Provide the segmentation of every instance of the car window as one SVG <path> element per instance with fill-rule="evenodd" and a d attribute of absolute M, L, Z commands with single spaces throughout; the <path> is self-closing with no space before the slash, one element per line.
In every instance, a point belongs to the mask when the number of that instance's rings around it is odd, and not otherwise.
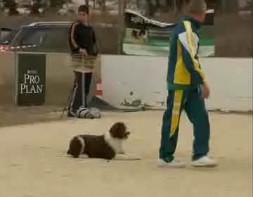
<path fill-rule="evenodd" d="M 22 46 L 26 46 L 30 45 L 34 47 L 30 48 L 29 47 L 24 50 L 28 51 L 32 51 L 31 50 L 35 51 L 48 52 L 66 52 L 69 50 L 68 47 L 68 41 L 67 43 L 68 35 L 68 27 L 54 27 L 50 28 L 32 28 L 32 30 L 29 30 L 20 41 L 20 45 Z"/>
<path fill-rule="evenodd" d="M 67 49 L 68 51 L 68 29 L 66 28 L 53 28 L 49 30 L 48 31 L 43 41 L 41 48 L 45 49 L 46 51 L 53 52 L 66 52 Z"/>
<path fill-rule="evenodd" d="M 8 43 L 14 38 L 18 31 L 16 30 L 12 30 L 14 31 L 1 31 L 1 38 L 0 43 Z"/>
<path fill-rule="evenodd" d="M 35 30 L 34 29 L 30 31 L 21 39 L 20 44 L 20 46 L 25 46 L 32 45 L 38 47 L 42 46 L 40 45 L 42 44 L 47 32 L 46 31 L 45 29 L 41 29 Z"/>

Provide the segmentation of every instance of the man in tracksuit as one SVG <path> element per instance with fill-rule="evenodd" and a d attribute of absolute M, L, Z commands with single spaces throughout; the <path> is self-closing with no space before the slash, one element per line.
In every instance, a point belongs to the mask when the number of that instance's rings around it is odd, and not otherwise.
<path fill-rule="evenodd" d="M 194 137 L 193 148 L 192 165 L 196 167 L 209 167 L 217 165 L 216 161 L 208 157 L 210 132 L 208 113 L 205 106 L 205 101 L 203 100 L 209 98 L 209 89 L 206 80 L 205 75 L 202 71 L 198 57 L 199 43 L 198 29 L 200 28 L 201 23 L 205 21 L 206 5 L 205 0 L 191 0 L 187 7 L 186 11 L 187 13 L 177 25 L 174 30 L 172 37 L 169 60 L 169 65 L 167 78 L 169 93 L 168 91 L 167 108 L 164 114 L 163 119 L 161 142 L 158 165 L 161 167 L 165 166 L 172 167 L 184 167 L 184 163 L 175 160 L 174 155 L 176 149 L 178 137 L 179 123 L 182 110 L 185 110 L 188 117 L 194 128 Z"/>
<path fill-rule="evenodd" d="M 95 44 L 96 46 L 96 38 L 94 30 L 89 24 L 90 12 L 89 8 L 85 5 L 81 5 L 78 10 L 78 15 L 77 20 L 71 26 L 69 32 L 69 38 L 68 42 L 71 49 L 72 59 L 72 65 L 74 69 L 82 66 L 82 59 L 88 56 L 96 56 Z M 69 104 L 68 113 L 68 117 L 75 117 L 78 109 L 82 106 L 87 108 L 87 97 L 90 91 L 90 88 L 92 76 L 92 70 L 88 68 L 84 68 L 86 69 L 85 73 L 81 72 L 77 72 L 74 70 L 75 74 L 75 82 L 72 97 Z M 82 92 L 86 93 L 84 99 L 83 98 Z M 85 103 L 81 103 L 84 101 L 85 99 Z M 84 87 L 84 92 L 83 90 Z"/>

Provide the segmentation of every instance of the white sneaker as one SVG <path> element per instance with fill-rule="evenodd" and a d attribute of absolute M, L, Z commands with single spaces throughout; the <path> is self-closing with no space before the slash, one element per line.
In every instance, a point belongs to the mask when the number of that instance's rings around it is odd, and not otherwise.
<path fill-rule="evenodd" d="M 167 160 L 159 159 L 158 162 L 158 167 L 162 167 L 160 168 L 164 167 L 179 168 L 184 168 L 185 166 L 185 164 L 183 162 L 176 160 L 175 159 L 170 162 L 165 161 Z"/>
<path fill-rule="evenodd" d="M 207 156 L 204 156 L 200 158 L 200 159 L 192 161 L 192 166 L 197 167 L 214 167 L 218 165 L 217 161 Z"/>

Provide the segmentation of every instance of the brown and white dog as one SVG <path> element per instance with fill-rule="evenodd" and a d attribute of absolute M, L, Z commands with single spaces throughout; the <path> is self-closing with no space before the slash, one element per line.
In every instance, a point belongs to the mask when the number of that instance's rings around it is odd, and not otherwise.
<path fill-rule="evenodd" d="M 70 142 L 69 149 L 67 153 L 69 155 L 73 156 L 74 158 L 78 158 L 82 154 L 86 155 L 90 158 L 98 158 L 110 160 L 116 158 L 117 155 L 124 155 L 123 146 L 124 140 L 125 142 L 131 132 L 128 132 L 125 124 L 121 122 L 118 122 L 113 125 L 108 132 L 103 135 L 98 136 L 94 135 L 79 135 L 74 137 Z M 127 157 L 119 157 L 119 159 L 127 159 Z"/>

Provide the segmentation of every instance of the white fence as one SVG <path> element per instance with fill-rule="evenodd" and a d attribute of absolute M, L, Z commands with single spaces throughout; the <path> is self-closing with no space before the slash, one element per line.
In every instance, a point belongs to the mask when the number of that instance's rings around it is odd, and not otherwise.
<path fill-rule="evenodd" d="M 102 55 L 102 86 L 98 85 L 99 90 L 97 92 L 102 95 L 102 99 L 112 105 L 118 108 L 125 108 L 126 105 L 134 106 L 141 103 L 149 105 L 153 108 L 164 108 L 167 94 L 166 76 L 168 64 L 166 57 L 127 56 Z M 209 84 L 211 88 L 211 98 L 207 101 L 208 109 L 213 110 L 217 109 L 235 111 L 252 111 L 252 71 L 253 65 L 252 58 L 243 59 L 221 58 L 201 58 L 202 66 L 207 76 Z M 57 53 L 53 54 L 47 54 L 46 77 L 46 100 L 45 105 L 56 105 L 60 106 L 64 105 L 72 88 L 73 80 L 73 73 L 69 64 L 69 55 Z M 12 53 L 5 54 L 0 54 L 0 106 L 13 105 L 15 91 L 14 78 L 15 59 Z"/>
<path fill-rule="evenodd" d="M 140 101 L 144 104 L 150 105 L 156 108 L 163 108 L 167 94 L 166 77 L 168 64 L 167 62 L 167 58 L 161 57 L 119 56 L 103 56 L 102 61 L 102 79 L 103 99 L 114 106 L 121 108 L 123 103 L 133 103 L 133 101 Z M 211 98 L 207 101 L 208 109 L 213 110 L 218 109 L 222 110 L 243 111 L 252 111 L 252 59 L 210 58 L 201 59 L 202 66 L 207 76 L 211 91 Z"/>

